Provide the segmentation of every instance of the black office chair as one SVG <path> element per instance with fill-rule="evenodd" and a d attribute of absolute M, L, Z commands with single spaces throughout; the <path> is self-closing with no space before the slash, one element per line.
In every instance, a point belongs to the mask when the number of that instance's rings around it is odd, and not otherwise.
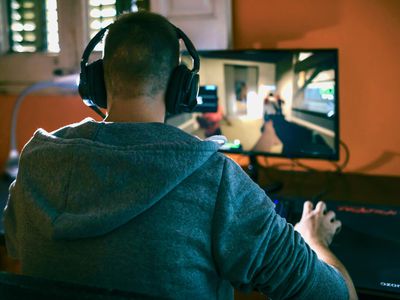
<path fill-rule="evenodd" d="M 44 279 L 4 272 L 0 272 L 0 299 L 5 300 L 35 299 L 42 300 L 74 300 L 78 299 L 89 300 L 116 300 L 139 299 L 151 299 L 153 298 L 132 292 L 88 286 L 77 284 Z"/>

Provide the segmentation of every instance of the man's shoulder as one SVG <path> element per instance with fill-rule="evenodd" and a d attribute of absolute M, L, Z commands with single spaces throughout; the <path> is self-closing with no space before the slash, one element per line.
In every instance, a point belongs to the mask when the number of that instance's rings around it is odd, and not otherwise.
<path fill-rule="evenodd" d="M 94 119 L 88 117 L 79 122 L 68 124 L 48 133 L 48 135 L 51 135 L 55 137 L 61 138 L 65 138 L 79 136 L 84 136 L 88 135 L 88 132 L 91 133 L 96 130 L 95 126 L 96 122 Z"/>

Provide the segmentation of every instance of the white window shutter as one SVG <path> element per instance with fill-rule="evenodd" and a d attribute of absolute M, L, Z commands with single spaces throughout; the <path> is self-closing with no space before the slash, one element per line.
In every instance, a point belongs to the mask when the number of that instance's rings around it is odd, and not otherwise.
<path fill-rule="evenodd" d="M 175 25 L 185 32 L 198 50 L 230 49 L 232 45 L 232 9 L 231 0 L 151 0 L 151 11 L 158 13 L 165 16 Z"/>

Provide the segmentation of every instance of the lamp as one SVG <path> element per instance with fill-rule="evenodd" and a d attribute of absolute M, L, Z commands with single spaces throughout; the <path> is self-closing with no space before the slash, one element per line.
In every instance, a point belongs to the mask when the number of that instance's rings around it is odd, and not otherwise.
<path fill-rule="evenodd" d="M 56 78 L 52 81 L 44 81 L 36 83 L 28 87 L 21 92 L 17 98 L 13 107 L 12 116 L 10 135 L 10 147 L 8 159 L 5 166 L 5 176 L 12 180 L 14 180 L 17 176 L 18 171 L 19 153 L 17 147 L 17 138 L 16 134 L 17 120 L 20 107 L 27 95 L 33 92 L 49 88 L 56 88 L 66 90 L 73 90 L 77 91 L 77 89 L 79 82 L 79 74 L 74 74 L 72 75 L 64 76 Z"/>

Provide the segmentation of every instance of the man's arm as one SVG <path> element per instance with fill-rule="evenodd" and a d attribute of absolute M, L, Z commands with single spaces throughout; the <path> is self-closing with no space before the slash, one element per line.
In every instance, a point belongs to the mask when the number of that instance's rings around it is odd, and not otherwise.
<path fill-rule="evenodd" d="M 236 288 L 242 291 L 257 290 L 275 299 L 279 299 L 336 300 L 340 299 L 347 300 L 350 295 L 344 279 L 340 272 L 319 259 L 317 255 L 309 246 L 297 231 L 275 212 L 274 205 L 261 189 L 249 178 L 237 164 L 224 157 L 225 161 L 214 211 L 212 230 L 212 242 L 213 256 L 217 271 L 220 277 L 228 281 Z"/>
<path fill-rule="evenodd" d="M 354 285 L 345 267 L 330 250 L 329 246 L 335 234 L 340 230 L 341 222 L 335 219 L 335 213 L 332 211 L 327 212 L 325 202 L 319 202 L 314 209 L 313 205 L 309 200 L 304 203 L 303 213 L 300 222 L 296 224 L 295 228 L 302 236 L 307 243 L 321 260 L 337 269 L 342 275 L 345 281 L 349 291 L 350 299 L 354 300 L 358 299 Z"/>

